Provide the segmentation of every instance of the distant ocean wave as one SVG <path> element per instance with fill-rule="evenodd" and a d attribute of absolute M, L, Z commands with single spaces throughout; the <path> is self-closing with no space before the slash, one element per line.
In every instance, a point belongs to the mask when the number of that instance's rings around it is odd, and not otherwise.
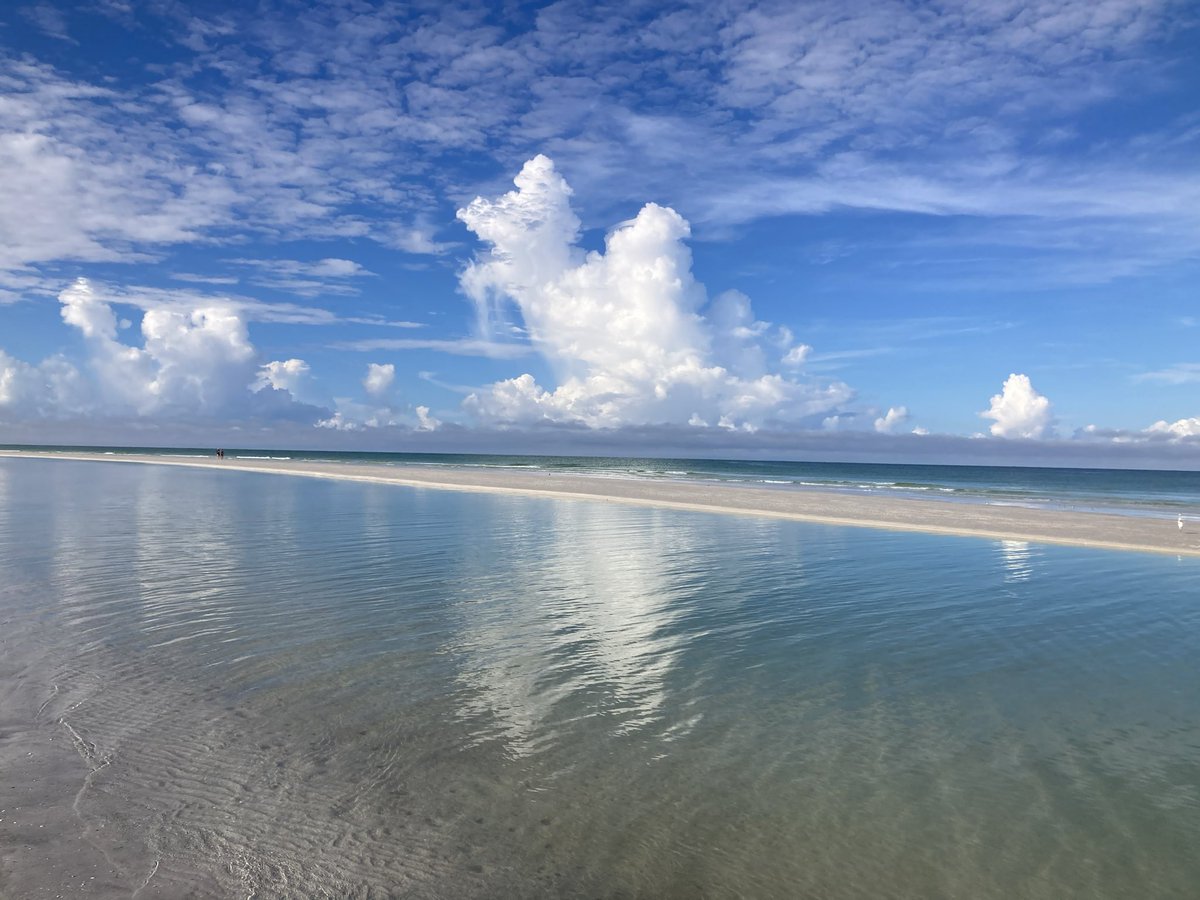
<path fill-rule="evenodd" d="M 699 484 L 758 485 L 780 490 L 824 490 L 900 497 L 905 495 L 947 502 L 1014 505 L 1100 511 L 1129 515 L 1175 516 L 1200 514 L 1200 472 L 977 466 L 622 457 L 590 457 L 484 454 L 383 453 L 248 448 L 226 450 L 231 458 L 247 460 L 289 460 L 349 465 L 415 466 L 472 469 L 530 470 L 601 478 L 692 481 Z M 83 450 L 111 456 L 147 454 L 183 458 L 210 458 L 213 450 L 200 448 L 46 447 L 16 447 L 12 449 L 69 453 Z"/>

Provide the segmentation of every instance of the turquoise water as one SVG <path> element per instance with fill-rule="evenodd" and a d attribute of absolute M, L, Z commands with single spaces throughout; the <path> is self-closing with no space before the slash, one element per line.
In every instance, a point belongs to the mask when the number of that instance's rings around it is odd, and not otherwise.
<path fill-rule="evenodd" d="M 962 502 L 1079 509 L 1174 518 L 1179 514 L 1200 516 L 1200 471 L 1180 471 L 851 463 L 605 457 L 343 452 L 286 450 L 229 450 L 227 458 L 301 460 L 341 463 L 346 465 L 367 464 L 534 469 L 557 473 L 655 480 L 713 481 L 771 487 L 780 490 L 820 489 Z M 212 458 L 211 448 L 136 448 L 102 447 L 82 449 L 109 454 L 149 453 L 177 457 Z M 27 450 L 70 451 L 65 447 L 13 448 Z"/>
<path fill-rule="evenodd" d="M 551 499 L 493 496 L 216 471 L 34 460 L 0 460 L 0 615 L 5 666 L 38 699 L 35 725 L 49 735 L 78 738 L 77 828 L 113 862 L 112 896 L 137 896 L 372 897 L 1188 897 L 1200 886 L 1200 705 L 1195 672 L 1200 616 L 1197 560 L 862 530 Z"/>

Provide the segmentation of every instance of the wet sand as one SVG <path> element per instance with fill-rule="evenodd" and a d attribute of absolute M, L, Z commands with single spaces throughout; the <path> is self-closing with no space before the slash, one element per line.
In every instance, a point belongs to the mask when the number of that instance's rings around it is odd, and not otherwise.
<path fill-rule="evenodd" d="M 38 655 L 27 632 L 9 620 L 0 624 L 0 748 L 0 898 L 95 896 L 130 896 L 140 885 L 136 878 L 125 879 L 116 865 L 90 837 L 78 811 L 78 802 L 104 761 L 87 757 L 92 747 L 72 733 L 55 702 L 57 684 L 49 695 L 40 689 L 44 680 L 36 665 Z"/>
<path fill-rule="evenodd" d="M 543 470 L 445 468 L 262 459 L 169 458 L 153 455 L 0 451 L 0 457 L 53 459 L 180 466 L 390 484 L 426 488 L 538 496 L 754 516 L 856 527 L 1132 551 L 1200 556 L 1200 521 L 1189 521 L 1181 531 L 1175 521 L 1164 518 L 867 495 L 810 489 L 776 489 L 757 486 L 638 480 L 594 475 L 549 473 Z"/>

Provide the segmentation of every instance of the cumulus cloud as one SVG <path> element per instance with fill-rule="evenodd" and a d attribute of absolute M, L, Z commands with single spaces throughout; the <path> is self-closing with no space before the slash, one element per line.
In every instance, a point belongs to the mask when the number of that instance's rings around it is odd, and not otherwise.
<path fill-rule="evenodd" d="M 1169 423 L 1164 420 L 1157 421 L 1145 430 L 1149 435 L 1160 435 L 1175 439 L 1200 436 L 1200 417 L 1183 418 Z"/>
<path fill-rule="evenodd" d="M 310 373 L 310 367 L 305 361 L 295 358 L 284 361 L 273 361 L 260 366 L 255 388 L 259 390 L 268 387 L 297 395 Z"/>
<path fill-rule="evenodd" d="M 21 416 L 45 418 L 62 418 L 77 414 L 89 406 L 92 391 L 88 382 L 74 365 L 61 356 L 53 356 L 35 365 L 19 360 L 0 350 L 0 411 Z"/>
<path fill-rule="evenodd" d="M 432 415 L 428 406 L 400 407 L 384 404 L 365 404 L 349 398 L 336 398 L 336 409 L 333 414 L 316 422 L 318 428 L 344 432 L 361 432 L 382 429 L 396 429 L 408 432 L 430 432 L 438 430 L 443 423 Z"/>
<path fill-rule="evenodd" d="M 1076 431 L 1074 436 L 1076 440 L 1090 442 L 1102 442 L 1126 445 L 1145 445 L 1149 444 L 1162 445 L 1194 446 L 1200 442 L 1200 417 L 1185 417 L 1173 421 L 1159 420 L 1144 429 L 1108 428 L 1090 424 Z"/>
<path fill-rule="evenodd" d="M 748 297 L 731 291 L 708 303 L 705 288 L 693 278 L 688 223 L 672 209 L 650 203 L 607 235 L 604 252 L 585 253 L 577 244 L 581 224 L 570 206 L 571 189 L 547 157 L 540 155 L 527 162 L 515 180 L 516 189 L 494 200 L 477 198 L 457 215 L 490 248 L 461 273 L 461 287 L 475 304 L 480 330 L 485 336 L 511 303 L 518 309 L 532 343 L 549 364 L 559 384 L 545 389 L 528 373 L 500 382 L 467 398 L 466 407 L 485 420 L 522 423 L 547 420 L 607 428 L 647 422 L 701 422 L 736 428 L 756 428 L 767 422 L 796 422 L 825 415 L 850 399 L 852 390 L 842 383 L 801 382 L 772 371 L 767 345 L 788 357 L 792 336 L 754 318 Z"/>
<path fill-rule="evenodd" d="M 416 430 L 421 431 L 435 431 L 442 425 L 441 421 L 431 416 L 429 408 L 425 406 L 417 406 L 415 410 L 417 417 L 417 423 Z"/>
<path fill-rule="evenodd" d="M 335 410 L 333 414 L 316 422 L 318 428 L 344 432 L 360 432 L 382 429 L 397 429 L 409 432 L 432 432 L 440 428 L 443 422 L 431 415 L 429 407 L 398 404 L 390 393 L 396 374 L 395 364 L 369 363 L 362 384 L 369 399 L 365 402 L 354 398 L 340 397 L 334 400 Z"/>
<path fill-rule="evenodd" d="M 895 427 L 904 423 L 908 420 L 909 414 L 906 406 L 889 408 L 885 415 L 875 419 L 874 424 L 875 431 L 879 433 L 891 433 Z"/>
<path fill-rule="evenodd" d="M 85 351 L 78 363 L 56 355 L 36 364 L 20 360 L 0 348 L 0 418 L 6 425 L 71 421 L 142 422 L 158 427 L 206 427 L 243 422 L 356 431 L 394 427 L 411 433 L 437 431 L 443 424 L 427 407 L 395 407 L 381 398 L 396 376 L 393 364 L 370 364 L 363 386 L 376 395 L 374 404 L 347 399 L 334 400 L 332 411 L 320 398 L 308 362 L 298 358 L 262 362 L 249 337 L 245 303 L 179 292 L 159 297 L 148 291 L 126 292 L 99 286 L 81 277 L 58 294 L 61 319 L 79 334 Z M 142 312 L 138 326 L 120 316 L 130 308 Z M 126 332 L 136 327 L 140 341 Z"/>
<path fill-rule="evenodd" d="M 327 418 L 318 420 L 314 427 L 336 431 L 354 431 L 361 430 L 364 426 L 356 421 L 340 410 Z"/>
<path fill-rule="evenodd" d="M 1013 373 L 1006 379 L 1001 393 L 991 397 L 989 409 L 978 414 L 983 418 L 994 420 L 989 430 L 993 436 L 1008 438 L 1040 438 L 1046 435 L 1052 424 L 1051 404 L 1047 398 L 1037 393 L 1027 375 Z"/>
<path fill-rule="evenodd" d="M 77 330 L 84 342 L 85 357 L 81 366 L 56 356 L 35 364 L 20 361 L 0 350 L 0 407 L 11 417 L 59 418 L 133 416 L 168 420 L 266 414 L 284 416 L 316 411 L 295 404 L 295 393 L 309 373 L 309 366 L 299 358 L 258 364 L 256 350 L 250 342 L 246 322 L 235 306 L 218 303 L 189 307 L 179 305 L 145 306 L 140 323 L 140 346 L 120 340 L 121 325 L 112 303 L 87 280 L 80 278 L 58 295 L 62 320 Z"/>
<path fill-rule="evenodd" d="M 363 381 L 363 385 L 368 394 L 378 397 L 384 395 L 395 380 L 395 366 L 391 364 L 385 364 L 369 363 L 367 374 Z"/>

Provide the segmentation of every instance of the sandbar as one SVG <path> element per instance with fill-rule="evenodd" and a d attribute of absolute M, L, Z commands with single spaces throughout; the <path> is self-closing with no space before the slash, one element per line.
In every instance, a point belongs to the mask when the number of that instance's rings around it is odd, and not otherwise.
<path fill-rule="evenodd" d="M 1181 530 L 1175 520 L 1160 517 L 892 497 L 808 488 L 782 488 L 687 481 L 654 481 L 589 474 L 564 474 L 535 470 L 324 462 L 307 460 L 184 458 L 154 455 L 0 450 L 0 458 L 46 459 L 188 467 L 398 485 L 421 488 L 523 495 L 753 516 L 854 527 L 1189 556 L 1200 556 L 1200 521 L 1188 521 Z"/>

